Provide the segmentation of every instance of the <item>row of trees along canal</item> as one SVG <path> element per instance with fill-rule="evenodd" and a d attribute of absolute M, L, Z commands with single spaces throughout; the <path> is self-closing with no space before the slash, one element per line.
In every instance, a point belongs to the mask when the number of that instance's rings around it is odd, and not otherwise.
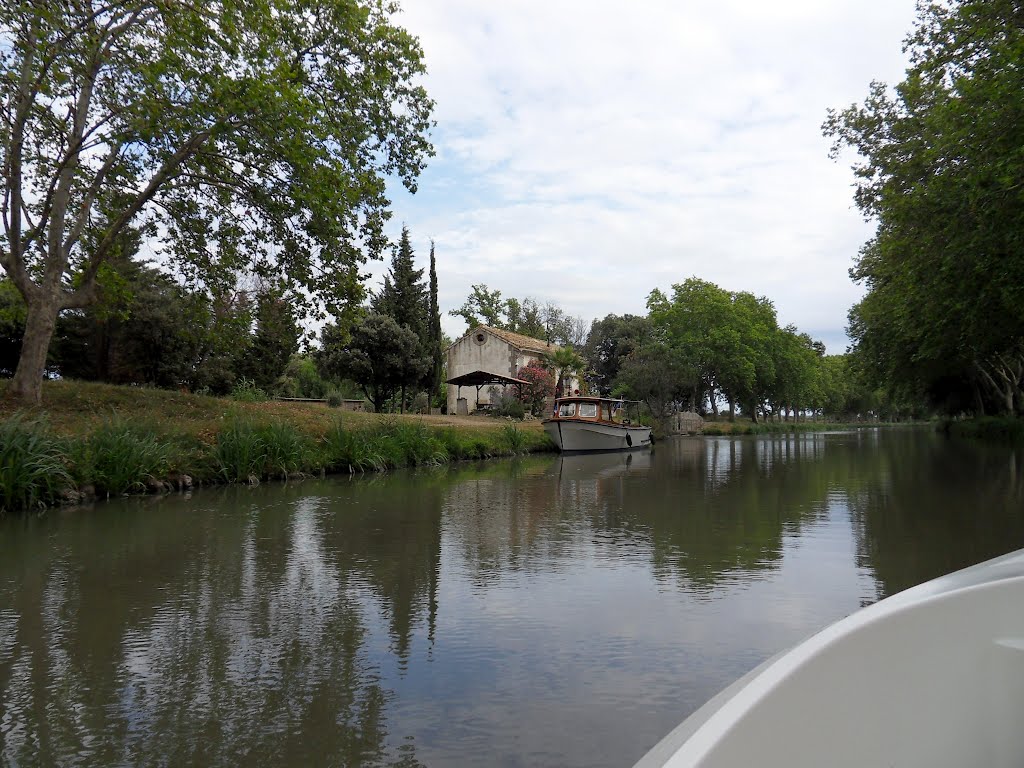
<path fill-rule="evenodd" d="M 0 292 L 8 337 L 3 366 L 15 376 L 7 392 L 37 402 L 48 356 L 61 374 L 223 391 L 243 379 L 275 387 L 298 344 L 295 324 L 311 310 L 328 322 L 319 373 L 384 383 L 364 388 L 379 407 L 414 390 L 439 391 L 437 295 L 412 268 L 404 232 L 385 288 L 367 306 L 359 267 L 385 250 L 386 176 L 399 177 L 410 191 L 432 150 L 428 137 L 433 104 L 415 80 L 424 70 L 418 41 L 392 24 L 386 3 L 371 2 L 355 15 L 345 0 L 274 7 L 213 2 L 198 7 L 138 1 L 127 4 L 7 4 L 0 7 L 0 34 L 8 43 L 0 54 L 0 153 L 4 171 L 0 262 L 8 277 Z M 879 225 L 851 272 L 868 290 L 850 314 L 851 355 L 831 356 L 795 328 L 779 328 L 769 301 L 695 280 L 650 295 L 647 318 L 610 316 L 594 323 L 586 343 L 583 322 L 557 324 L 538 302 L 507 300 L 479 285 L 459 314 L 572 346 L 585 354 L 579 366 L 596 390 L 641 396 L 657 411 L 672 407 L 738 411 L 753 417 L 800 413 L 906 415 L 935 411 L 1018 414 L 1024 410 L 1024 198 L 1021 194 L 1024 94 L 1019 82 L 1024 14 L 1015 0 L 922 5 L 907 44 L 911 66 L 895 90 L 875 82 L 863 104 L 830 113 L 823 128 L 838 155 L 846 146 L 858 152 L 856 204 Z M 315 394 L 313 356 L 291 359 L 291 394 Z M 132 260 L 141 242 L 156 245 L 174 280 Z M 385 337 L 403 341 L 392 360 L 359 355 Z"/>

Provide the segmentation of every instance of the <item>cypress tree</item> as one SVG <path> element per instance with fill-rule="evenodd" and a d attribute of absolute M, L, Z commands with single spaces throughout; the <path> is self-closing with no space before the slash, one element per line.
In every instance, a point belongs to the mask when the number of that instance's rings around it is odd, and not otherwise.
<path fill-rule="evenodd" d="M 438 286 L 434 243 L 431 239 L 429 282 L 429 304 L 428 313 L 429 331 L 427 337 L 428 348 L 431 356 L 431 368 L 429 374 L 429 391 L 432 399 L 439 393 L 441 386 L 442 364 L 441 333 L 440 316 L 438 302 Z"/>

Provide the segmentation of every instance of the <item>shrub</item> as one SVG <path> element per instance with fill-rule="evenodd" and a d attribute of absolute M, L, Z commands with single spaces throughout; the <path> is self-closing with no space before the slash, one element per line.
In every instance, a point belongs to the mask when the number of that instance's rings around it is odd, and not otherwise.
<path fill-rule="evenodd" d="M 0 516 L 10 512 L 39 509 L 59 501 L 61 493 L 73 484 L 66 467 L 59 443 L 48 434 L 43 424 L 38 421 L 25 421 L 19 416 L 15 416 L 0 424 Z"/>
<path fill-rule="evenodd" d="M 335 389 L 327 393 L 326 398 L 326 402 L 329 407 L 336 408 L 341 406 L 344 400 L 344 398 L 341 392 Z"/>
<path fill-rule="evenodd" d="M 525 417 L 525 409 L 524 404 L 511 395 L 503 395 L 493 412 L 496 417 L 509 417 L 514 419 L 521 420 Z"/>
<path fill-rule="evenodd" d="M 518 377 L 528 383 L 521 386 L 521 397 L 524 407 L 534 415 L 540 415 L 544 409 L 544 402 L 546 398 L 554 395 L 555 383 L 552 373 L 539 361 L 531 361 L 528 365 L 519 369 Z"/>

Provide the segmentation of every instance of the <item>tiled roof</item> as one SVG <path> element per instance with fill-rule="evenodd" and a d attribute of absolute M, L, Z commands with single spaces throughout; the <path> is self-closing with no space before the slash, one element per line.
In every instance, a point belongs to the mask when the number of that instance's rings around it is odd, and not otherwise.
<path fill-rule="evenodd" d="M 517 349 L 528 352 L 549 353 L 561 348 L 557 345 L 516 333 L 487 326 L 482 325 L 472 329 L 471 333 L 479 329 L 486 331 L 505 341 Z"/>

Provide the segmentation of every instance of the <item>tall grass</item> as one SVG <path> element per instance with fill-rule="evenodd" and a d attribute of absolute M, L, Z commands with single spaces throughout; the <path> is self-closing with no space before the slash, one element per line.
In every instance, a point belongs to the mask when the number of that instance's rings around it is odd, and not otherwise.
<path fill-rule="evenodd" d="M 65 458 L 60 443 L 48 434 L 44 424 L 38 421 L 26 421 L 19 414 L 0 424 L 0 517 L 8 513 L 40 509 L 58 502 L 63 491 L 74 485 L 65 463 Z"/>
<path fill-rule="evenodd" d="M 111 495 L 146 490 L 147 482 L 164 477 L 169 470 L 172 451 L 171 445 L 162 439 L 151 429 L 131 424 L 121 419 L 112 418 L 97 428 L 84 444 L 80 443 L 72 449 L 76 475 L 94 485 L 97 493 Z"/>
<path fill-rule="evenodd" d="M 309 439 L 289 424 L 280 421 L 258 424 L 249 419 L 235 417 L 218 433 L 212 454 L 216 475 L 226 482 L 246 482 L 253 483 L 265 478 L 285 478 L 291 474 L 312 468 L 313 456 Z"/>
<path fill-rule="evenodd" d="M 509 449 L 514 454 L 522 453 L 526 446 L 526 441 L 525 434 L 513 424 L 505 424 L 502 429 L 502 436 Z"/>

